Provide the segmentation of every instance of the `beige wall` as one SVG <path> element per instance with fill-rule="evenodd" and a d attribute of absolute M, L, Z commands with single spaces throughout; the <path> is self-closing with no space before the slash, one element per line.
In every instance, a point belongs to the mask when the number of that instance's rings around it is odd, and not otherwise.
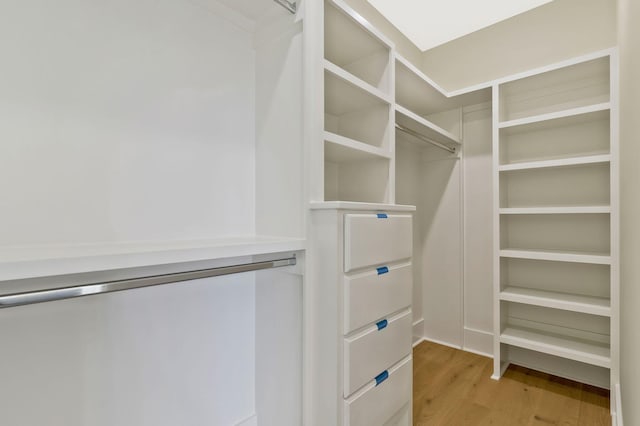
<path fill-rule="evenodd" d="M 394 42 L 399 53 L 420 68 L 422 60 L 422 52 L 372 6 L 365 0 L 345 0 L 346 3 L 355 10 L 367 20 L 375 27 L 385 34 L 392 42 Z"/>
<path fill-rule="evenodd" d="M 622 281 L 621 298 L 621 382 L 624 419 L 626 425 L 640 425 L 640 370 L 637 364 L 640 359 L 640 286 L 640 192 L 638 185 L 640 178 L 640 123 L 637 116 L 640 111 L 640 51 L 640 2 L 636 0 L 619 0 L 619 37 L 621 65 L 621 226 L 623 231 L 621 235 L 621 277 Z"/>
<path fill-rule="evenodd" d="M 453 90 L 484 82 L 576 56 L 614 46 L 616 42 L 616 0 L 556 0 L 551 3 L 430 50 L 424 53 L 422 66 L 425 73 L 446 89 Z"/>

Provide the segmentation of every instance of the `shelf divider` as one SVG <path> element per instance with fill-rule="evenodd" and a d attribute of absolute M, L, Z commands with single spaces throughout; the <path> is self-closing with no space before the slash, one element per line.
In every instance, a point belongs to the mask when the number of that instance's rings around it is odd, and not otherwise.
<path fill-rule="evenodd" d="M 611 154 L 603 154 L 599 155 L 582 156 L 560 159 L 544 160 L 500 165 L 499 172 L 504 172 L 521 170 L 545 168 L 564 167 L 577 166 L 582 165 L 603 163 L 607 163 L 611 161 Z"/>
<path fill-rule="evenodd" d="M 500 300 L 531 305 L 602 316 L 611 317 L 611 305 L 609 299 L 572 294 L 538 290 L 528 288 L 512 286 L 508 286 L 500 292 Z"/>
<path fill-rule="evenodd" d="M 571 117 L 602 111 L 610 110 L 611 106 L 610 102 L 602 103 L 575 108 L 549 113 L 531 116 L 523 118 L 500 122 L 497 128 L 502 129 L 542 122 Z"/>
<path fill-rule="evenodd" d="M 550 250 L 534 250 L 512 249 L 502 249 L 500 252 L 500 257 L 507 258 L 512 258 L 536 260 L 541 260 L 578 263 L 598 264 L 611 265 L 611 256 L 607 254 L 577 252 Z"/>

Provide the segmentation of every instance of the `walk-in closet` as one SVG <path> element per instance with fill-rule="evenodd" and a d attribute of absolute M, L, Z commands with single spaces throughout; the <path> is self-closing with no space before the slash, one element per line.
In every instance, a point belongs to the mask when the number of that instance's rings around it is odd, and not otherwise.
<path fill-rule="evenodd" d="M 640 394 L 638 314 L 640 305 L 639 146 L 640 74 L 640 4 L 632 0 L 421 1 L 357 0 L 9 0 L 0 2 L 0 382 L 0 426 L 440 426 L 541 424 L 626 426 L 640 424 Z"/>

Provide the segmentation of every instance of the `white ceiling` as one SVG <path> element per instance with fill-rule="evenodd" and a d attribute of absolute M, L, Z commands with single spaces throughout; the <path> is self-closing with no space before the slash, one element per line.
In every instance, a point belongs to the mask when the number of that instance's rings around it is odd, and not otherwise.
<path fill-rule="evenodd" d="M 366 0 L 373 6 L 417 46 L 424 51 L 468 34 L 550 2 L 554 0 Z"/>

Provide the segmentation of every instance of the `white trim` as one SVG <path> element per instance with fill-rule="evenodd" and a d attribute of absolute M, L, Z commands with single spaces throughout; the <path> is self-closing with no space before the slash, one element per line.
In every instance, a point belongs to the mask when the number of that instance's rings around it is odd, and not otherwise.
<path fill-rule="evenodd" d="M 427 341 L 433 343 L 434 343 L 452 348 L 460 350 L 464 350 L 462 347 L 457 345 L 446 342 L 436 339 L 430 338 L 425 336 L 422 340 Z"/>
<path fill-rule="evenodd" d="M 621 387 L 617 382 L 614 386 L 615 411 L 612 415 L 612 424 L 615 426 L 623 426 L 623 412 L 622 408 Z"/>
<path fill-rule="evenodd" d="M 569 58 L 569 59 L 533 69 L 492 80 L 452 91 L 445 91 L 446 96 L 451 97 L 458 96 L 477 91 L 489 88 L 495 85 L 499 85 L 513 81 L 533 76 L 538 74 L 556 70 L 562 68 L 584 62 L 601 58 L 608 56 L 612 56 L 617 53 L 617 48 L 613 47 L 607 49 L 576 57 Z"/>
<path fill-rule="evenodd" d="M 428 340 L 423 337 L 417 340 L 417 341 L 413 343 L 412 347 L 414 348 L 418 346 L 420 344 Z"/>
<path fill-rule="evenodd" d="M 467 327 L 463 327 L 463 349 L 464 351 L 491 358 L 493 358 L 493 342 L 494 334 L 491 332 Z"/>

